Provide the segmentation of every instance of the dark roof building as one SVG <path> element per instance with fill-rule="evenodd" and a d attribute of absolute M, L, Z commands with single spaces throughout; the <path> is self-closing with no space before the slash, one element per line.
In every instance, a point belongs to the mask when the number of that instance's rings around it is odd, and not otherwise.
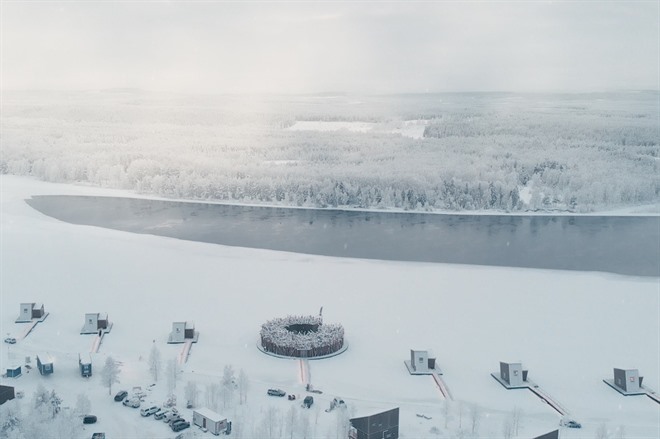
<path fill-rule="evenodd" d="M 363 417 L 350 419 L 349 439 L 398 439 L 399 435 L 399 407 L 387 411 Z"/>

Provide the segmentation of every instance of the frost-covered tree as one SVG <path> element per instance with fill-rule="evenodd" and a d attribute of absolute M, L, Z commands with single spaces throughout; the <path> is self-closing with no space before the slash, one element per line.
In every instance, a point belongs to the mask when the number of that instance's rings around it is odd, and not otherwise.
<path fill-rule="evenodd" d="M 56 393 L 53 389 L 50 393 L 48 400 L 49 408 L 50 408 L 51 418 L 55 418 L 55 416 L 59 413 L 61 409 L 62 399 Z"/>
<path fill-rule="evenodd" d="M 522 422 L 524 414 L 524 412 L 518 407 L 514 407 L 514 408 L 511 414 L 511 419 L 513 430 L 514 436 L 518 436 L 522 427 Z"/>
<path fill-rule="evenodd" d="M 239 403 L 242 404 L 247 401 L 247 394 L 249 387 L 249 380 L 247 375 L 244 369 L 240 369 L 239 375 L 237 381 L 238 390 L 239 396 Z"/>
<path fill-rule="evenodd" d="M 291 405 L 285 417 L 285 426 L 288 433 L 289 439 L 293 439 L 295 433 L 297 429 L 298 414 L 297 405 Z"/>
<path fill-rule="evenodd" d="M 161 368 L 161 356 L 160 351 L 155 343 L 153 343 L 150 353 L 148 361 L 149 366 L 149 370 L 154 381 L 157 382 L 158 380 Z"/>
<path fill-rule="evenodd" d="M 22 417 L 22 412 L 20 402 L 17 398 L 6 402 L 2 405 L 2 409 L 0 409 L 0 437 L 9 437 L 10 433 L 19 428 Z"/>
<path fill-rule="evenodd" d="M 223 370 L 223 375 L 221 381 L 221 390 L 222 394 L 223 408 L 231 406 L 236 385 L 235 380 L 235 376 L 233 366 L 229 365 L 226 365 Z"/>
<path fill-rule="evenodd" d="M 601 423 L 598 427 L 595 433 L 595 439 L 607 439 L 609 438 L 609 434 L 607 426 L 605 423 Z"/>
<path fill-rule="evenodd" d="M 184 389 L 185 398 L 193 407 L 197 406 L 199 395 L 199 391 L 197 383 L 194 381 L 188 381 Z"/>
<path fill-rule="evenodd" d="M 76 402 L 75 411 L 78 415 L 85 415 L 91 413 L 91 402 L 87 395 L 83 394 L 78 394 Z"/>
<path fill-rule="evenodd" d="M 476 404 L 472 404 L 469 411 L 470 417 L 471 432 L 473 435 L 477 434 L 481 419 L 482 413 L 481 408 Z"/>
<path fill-rule="evenodd" d="M 217 383 L 210 383 L 206 385 L 205 394 L 206 405 L 213 410 L 218 410 L 219 406 L 220 394 L 220 390 L 221 386 Z"/>
<path fill-rule="evenodd" d="M 110 356 L 108 356 L 101 371 L 101 380 L 104 386 L 108 388 L 109 394 L 112 394 L 112 388 L 113 384 L 121 382 L 119 380 L 120 369 L 119 366 L 115 360 Z"/>
<path fill-rule="evenodd" d="M 165 375 L 166 373 L 167 387 L 168 393 L 173 393 L 176 388 L 176 385 L 178 373 L 177 361 L 176 358 L 171 358 L 167 363 L 166 370 Z"/>

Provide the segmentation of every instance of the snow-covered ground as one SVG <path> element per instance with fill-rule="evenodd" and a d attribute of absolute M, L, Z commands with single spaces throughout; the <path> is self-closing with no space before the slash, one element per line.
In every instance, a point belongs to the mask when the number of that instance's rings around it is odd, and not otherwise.
<path fill-rule="evenodd" d="M 363 414 L 394 407 L 401 407 L 401 438 L 455 437 L 460 427 L 471 432 L 470 407 L 477 405 L 481 414 L 478 437 L 502 438 L 502 426 L 516 406 L 524 412 L 519 438 L 527 438 L 556 428 L 560 417 L 527 390 L 507 391 L 490 376 L 500 361 L 522 361 L 531 378 L 562 403 L 583 426 L 581 430 L 563 430 L 563 438 L 593 438 L 603 423 L 613 437 L 623 425 L 626 438 L 657 438 L 660 433 L 660 406 L 644 396 L 623 397 L 601 381 L 612 376 L 612 367 L 638 368 L 647 386 L 660 391 L 660 280 L 593 273 L 345 259 L 230 247 L 67 224 L 45 216 L 30 208 L 23 200 L 35 194 L 121 194 L 117 191 L 45 183 L 21 177 L 1 176 L 0 334 L 18 336 L 25 326 L 15 323 L 20 302 L 44 302 L 49 317 L 16 345 L 1 344 L 0 359 L 2 369 L 45 350 L 55 357 L 55 374 L 43 378 L 33 371 L 17 379 L 2 378 L 1 382 L 25 392 L 24 411 L 38 384 L 57 391 L 72 408 L 79 393 L 87 394 L 100 421 L 79 436 L 90 437 L 92 431 L 105 431 L 109 438 L 173 437 L 168 427 L 114 402 L 100 382 L 99 372 L 108 354 L 122 363 L 121 382 L 113 391 L 152 384 L 147 360 L 154 339 L 165 360 L 176 357 L 182 346 L 165 344 L 173 321 L 193 320 L 201 335 L 180 375 L 176 391 L 181 402 L 186 381 L 198 381 L 203 394 L 207 382 L 219 382 L 226 364 L 245 371 L 251 380 L 247 404 L 218 409 L 233 421 L 235 437 L 260 438 L 269 407 L 275 407 L 283 419 L 293 402 L 266 396 L 266 389 L 273 386 L 304 396 L 298 362 L 265 356 L 256 347 L 260 325 L 275 316 L 316 313 L 322 305 L 325 321 L 343 323 L 350 348 L 340 356 L 311 363 L 311 382 L 323 391 L 312 410 L 299 412 L 310 419 L 311 437 L 336 437 L 337 416 L 324 412 L 333 396 L 342 396 L 352 413 Z M 403 363 L 411 348 L 434 349 L 446 383 L 457 401 L 450 404 L 450 419 L 445 430 L 442 397 L 430 376 L 409 376 Z M 85 312 L 108 312 L 114 327 L 93 358 L 96 375 L 87 380 L 78 376 L 78 353 L 90 350 L 93 337 L 79 335 Z M 160 379 L 148 398 L 157 403 L 165 401 L 165 379 Z M 276 437 L 289 436 L 285 426 Z M 192 427 L 200 437 L 212 437 Z M 433 417 L 429 420 L 417 417 L 416 413 Z"/>

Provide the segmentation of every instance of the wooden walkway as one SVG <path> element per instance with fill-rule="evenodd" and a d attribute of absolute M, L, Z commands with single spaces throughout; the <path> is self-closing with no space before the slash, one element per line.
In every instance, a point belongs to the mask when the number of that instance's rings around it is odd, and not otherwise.
<path fill-rule="evenodd" d="M 311 383 L 311 372 L 309 364 L 309 361 L 306 359 L 300 359 L 299 362 L 299 369 L 300 379 L 302 383 L 306 386 Z"/>
<path fill-rule="evenodd" d="M 28 323 L 25 329 L 22 334 L 19 338 L 19 340 L 21 340 L 25 339 L 34 328 L 39 322 L 39 321 L 40 320 L 34 319 L 32 321 Z"/>
<path fill-rule="evenodd" d="M 549 394 L 536 385 L 535 386 L 532 382 L 528 388 L 531 392 L 535 394 L 561 415 L 564 416 L 568 415 L 569 411 L 565 408 Z"/>
<path fill-rule="evenodd" d="M 177 361 L 179 365 L 182 365 L 187 362 L 187 361 L 189 357 L 193 341 L 192 339 L 187 339 L 184 343 L 182 349 L 179 354 Z"/>
<path fill-rule="evenodd" d="M 104 333 L 100 334 L 102 335 L 96 335 L 93 341 L 92 345 L 90 349 L 90 353 L 98 353 L 102 340 Z"/>
<path fill-rule="evenodd" d="M 437 373 L 433 372 L 432 376 L 437 386 L 442 394 L 446 400 L 453 400 L 451 393 L 448 388 L 442 377 L 442 376 Z"/>

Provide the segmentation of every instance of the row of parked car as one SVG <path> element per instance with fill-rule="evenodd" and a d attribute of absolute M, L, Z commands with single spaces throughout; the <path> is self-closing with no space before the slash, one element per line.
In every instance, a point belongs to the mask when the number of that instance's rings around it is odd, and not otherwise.
<path fill-rule="evenodd" d="M 163 421 L 169 424 L 172 431 L 177 432 L 190 427 L 190 423 L 181 417 L 176 408 L 169 408 L 155 406 L 145 407 L 140 410 L 141 416 L 148 417 L 153 415 L 154 419 Z M 135 408 L 139 408 L 141 404 L 139 397 L 128 398 L 128 392 L 122 390 L 115 395 L 114 399 L 118 402 L 122 402 L 123 405 Z"/>

